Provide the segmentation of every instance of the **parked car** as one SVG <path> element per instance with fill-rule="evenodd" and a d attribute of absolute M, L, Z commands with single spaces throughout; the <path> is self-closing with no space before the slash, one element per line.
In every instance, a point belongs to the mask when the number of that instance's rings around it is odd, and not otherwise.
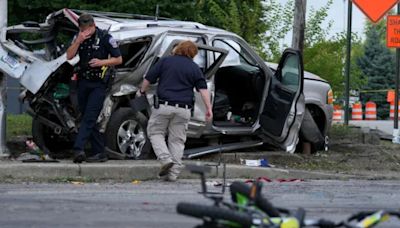
<path fill-rule="evenodd" d="M 214 119 L 210 124 L 205 121 L 205 108 L 202 103 L 200 95 L 196 93 L 191 119 L 188 125 L 188 137 L 211 141 L 210 144 L 223 135 L 233 135 L 247 139 L 239 142 L 186 151 L 187 158 L 211 152 L 248 147 L 266 143 L 278 146 L 289 152 L 294 152 L 299 141 L 299 134 L 306 108 L 313 114 L 314 129 L 308 131 L 319 131 L 324 138 L 330 125 L 331 115 L 327 109 L 330 86 L 321 79 L 310 77 L 304 80 L 302 56 L 298 50 L 286 49 L 279 64 L 272 71 L 246 42 L 236 34 L 221 29 L 205 26 L 199 23 L 181 21 L 138 15 L 101 12 L 92 12 L 97 26 L 108 31 L 118 42 L 122 53 L 123 63 L 115 68 L 116 75 L 111 84 L 98 121 L 106 136 L 106 146 L 110 157 L 138 159 L 151 157 L 151 145 L 146 134 L 147 121 L 151 111 L 150 106 L 134 97 L 147 71 L 159 58 L 170 54 L 173 47 L 181 40 L 192 40 L 199 46 L 199 53 L 194 60 L 202 70 L 206 78 L 213 105 Z M 63 9 L 48 15 L 44 23 L 28 22 L 9 27 L 0 34 L 0 69 L 3 73 L 19 80 L 26 90 L 20 97 L 29 103 L 28 113 L 33 116 L 32 133 L 35 141 L 42 149 L 55 155 L 70 148 L 78 129 L 80 116 L 76 102 L 76 81 L 74 75 L 74 66 L 79 60 L 79 55 L 67 62 L 65 53 L 73 37 L 78 31 L 77 18 L 82 11 Z M 153 85 L 147 96 L 148 103 L 152 105 L 153 95 L 157 85 Z M 310 94 L 308 101 L 304 95 Z"/>

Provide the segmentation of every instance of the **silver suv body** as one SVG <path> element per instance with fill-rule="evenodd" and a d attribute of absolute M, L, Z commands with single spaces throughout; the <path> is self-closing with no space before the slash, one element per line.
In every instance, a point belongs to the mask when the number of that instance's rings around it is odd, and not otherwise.
<path fill-rule="evenodd" d="M 107 31 L 118 41 L 123 57 L 123 64 L 115 68 L 116 75 L 110 85 L 107 97 L 98 121 L 106 136 L 107 149 L 110 155 L 119 158 L 145 158 L 151 155 L 151 147 L 146 135 L 146 126 L 157 85 L 153 85 L 147 96 L 147 100 L 135 99 L 135 94 L 149 68 L 160 58 L 170 54 L 173 47 L 181 40 L 191 40 L 197 43 L 200 52 L 194 59 L 205 75 L 213 104 L 214 119 L 211 123 L 205 122 L 205 109 L 197 92 L 195 96 L 192 117 L 188 125 L 188 138 L 208 140 L 210 144 L 222 136 L 244 136 L 248 140 L 238 143 L 230 144 L 231 148 L 236 148 L 257 145 L 264 142 L 278 146 L 289 152 L 294 152 L 299 141 L 299 131 L 307 135 L 308 129 L 304 130 L 303 118 L 306 113 L 306 102 L 317 110 L 317 118 L 313 118 L 314 125 L 318 125 L 320 136 L 325 136 L 330 124 L 331 110 L 326 98 L 331 86 L 321 79 L 304 80 L 302 57 L 298 51 L 289 48 L 283 53 L 281 61 L 277 66 L 270 68 L 240 36 L 224 30 L 206 26 L 198 23 L 170 20 L 155 20 L 151 17 L 111 13 L 92 12 L 98 27 Z M 79 60 L 78 56 L 67 62 L 65 51 L 73 37 L 78 32 L 77 21 L 80 11 L 64 9 L 48 15 L 44 23 L 27 22 L 19 25 L 9 27 L 1 33 L 0 62 L 0 69 L 3 73 L 19 80 L 27 90 L 20 96 L 29 103 L 29 112 L 33 117 L 33 137 L 37 144 L 44 150 L 54 154 L 71 146 L 78 128 L 80 115 L 76 108 L 76 81 L 74 77 L 74 66 Z M 205 150 L 187 151 L 188 156 L 195 154 L 202 154 Z M 306 136 L 300 140 L 308 140 Z M 214 150 L 208 146 L 208 151 Z"/>

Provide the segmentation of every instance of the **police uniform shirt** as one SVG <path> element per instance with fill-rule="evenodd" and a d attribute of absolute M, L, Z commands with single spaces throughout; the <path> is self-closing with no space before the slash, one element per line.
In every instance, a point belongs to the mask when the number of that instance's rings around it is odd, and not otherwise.
<path fill-rule="evenodd" d="M 112 36 L 105 31 L 101 30 L 96 27 L 95 33 L 89 38 L 82 42 L 78 50 L 79 58 L 80 56 L 79 69 L 79 73 L 86 78 L 96 79 L 99 78 L 99 74 L 101 73 L 101 67 L 94 67 L 96 68 L 90 67 L 89 61 L 95 58 L 102 60 L 103 59 L 108 59 L 109 56 L 113 57 L 117 57 L 121 56 L 121 54 L 116 41 Z"/>
<path fill-rule="evenodd" d="M 192 105 L 194 95 L 193 88 L 199 89 L 207 89 L 206 79 L 200 69 L 194 61 L 188 57 L 179 55 L 175 55 L 162 58 L 151 68 L 145 77 L 150 83 L 154 84 L 159 78 L 158 85 L 157 94 L 160 100 L 181 104 Z"/>

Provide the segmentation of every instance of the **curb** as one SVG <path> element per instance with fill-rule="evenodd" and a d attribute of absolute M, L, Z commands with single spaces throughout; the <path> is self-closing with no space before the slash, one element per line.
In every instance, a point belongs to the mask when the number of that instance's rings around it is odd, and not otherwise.
<path fill-rule="evenodd" d="M 92 181 L 118 181 L 147 180 L 157 179 L 157 175 L 160 166 L 158 162 L 153 161 L 110 161 L 106 163 L 75 164 L 70 161 L 63 161 L 59 163 L 25 163 L 13 161 L 0 161 L 0 182 L 11 181 L 53 181 L 81 179 Z M 309 180 L 340 180 L 363 179 L 400 179 L 399 177 L 393 177 L 374 175 L 355 175 L 337 174 L 321 172 L 314 172 L 299 170 L 289 170 L 273 168 L 253 167 L 238 165 L 226 164 L 226 179 L 253 179 L 259 177 L 267 177 L 271 179 L 284 178 L 291 178 Z M 213 178 L 223 178 L 223 170 L 222 166 L 217 167 L 215 163 L 209 163 L 203 162 L 202 164 L 212 165 L 212 169 L 208 177 Z M 198 175 L 192 174 L 185 169 L 180 176 L 181 179 L 199 179 Z M 185 162 L 187 164 L 196 162 Z"/>

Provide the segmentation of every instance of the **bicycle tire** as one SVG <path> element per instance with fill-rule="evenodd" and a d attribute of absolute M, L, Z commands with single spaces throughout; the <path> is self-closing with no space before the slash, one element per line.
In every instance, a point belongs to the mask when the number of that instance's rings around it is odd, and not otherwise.
<path fill-rule="evenodd" d="M 231 210 L 214 206 L 205 205 L 190 203 L 182 202 L 177 204 L 177 213 L 201 219 L 205 219 L 222 220 L 236 223 L 241 225 L 244 227 L 250 227 L 253 225 L 253 221 L 252 216 L 245 213 Z"/>
<path fill-rule="evenodd" d="M 272 203 L 269 202 L 266 198 L 261 195 L 263 194 L 258 194 L 256 197 L 255 201 L 255 205 L 269 216 L 272 217 L 280 217 L 280 212 L 274 207 Z M 230 188 L 232 200 L 235 202 L 237 202 L 236 194 L 241 194 L 249 198 L 251 190 L 251 187 L 249 186 L 245 183 L 237 181 L 236 181 L 231 184 Z"/>

